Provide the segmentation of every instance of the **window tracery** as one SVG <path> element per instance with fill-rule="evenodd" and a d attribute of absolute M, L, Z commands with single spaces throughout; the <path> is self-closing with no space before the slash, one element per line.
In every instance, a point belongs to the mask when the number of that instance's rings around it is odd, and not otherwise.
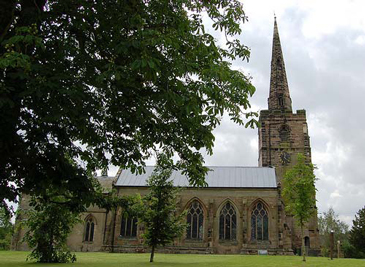
<path fill-rule="evenodd" d="M 237 224 L 237 218 L 236 211 L 233 206 L 230 202 L 227 202 L 222 209 L 220 213 L 219 224 L 219 239 L 222 240 L 236 240 Z"/>
<path fill-rule="evenodd" d="M 195 239 L 202 240 L 203 238 L 203 233 L 204 213 L 200 203 L 196 200 L 191 203 L 187 216 L 187 225 L 188 223 L 187 229 L 187 233 L 186 238 L 189 239 Z"/>
<path fill-rule="evenodd" d="M 85 222 L 85 232 L 84 241 L 91 242 L 93 242 L 94 237 L 94 233 L 95 223 L 92 217 L 91 216 L 87 218 Z"/>
<path fill-rule="evenodd" d="M 251 240 L 261 241 L 268 240 L 268 213 L 264 206 L 262 202 L 258 202 L 252 211 L 251 216 Z"/>

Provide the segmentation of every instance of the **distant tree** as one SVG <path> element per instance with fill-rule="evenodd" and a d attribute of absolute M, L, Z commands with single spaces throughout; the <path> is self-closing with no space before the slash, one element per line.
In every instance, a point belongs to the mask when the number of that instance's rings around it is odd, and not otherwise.
<path fill-rule="evenodd" d="M 72 198 L 73 203 L 90 204 L 93 200 L 93 188 L 86 171 L 105 168 L 110 163 L 141 172 L 146 158 L 157 148 L 169 150 L 180 157 L 177 166 L 188 174 L 191 184 L 203 186 L 206 170 L 200 149 L 205 148 L 211 155 L 214 143 L 213 129 L 219 124 L 222 113 L 227 113 L 234 122 L 252 127 L 256 122 L 250 118 L 255 113 L 245 112 L 250 106 L 248 98 L 255 92 L 248 76 L 232 68 L 230 60 L 237 59 L 247 60 L 251 52 L 237 37 L 241 32 L 240 25 L 248 19 L 239 0 L 184 0 L 180 1 L 168 0 L 142 1 L 116 0 L 105 1 L 89 0 L 18 0 L 0 0 L 0 201 L 6 199 L 15 201 L 21 192 L 31 195 L 46 195 L 49 184 L 61 191 L 73 191 Z M 205 31 L 203 17 L 212 18 L 214 30 L 225 32 L 225 43 L 220 47 L 213 36 Z M 83 161 L 77 165 L 70 165 L 68 157 Z"/>
<path fill-rule="evenodd" d="M 285 206 L 285 210 L 289 213 L 293 215 L 297 223 L 301 229 L 302 249 L 303 261 L 306 261 L 306 254 L 303 227 L 316 212 L 315 185 L 316 179 L 314 173 L 314 166 L 310 163 L 306 163 L 306 157 L 302 154 L 298 153 L 297 157 L 297 161 L 295 165 L 285 173 L 283 180 L 283 188 L 282 195 L 284 199 Z"/>
<path fill-rule="evenodd" d="M 187 226 L 182 222 L 186 215 L 183 213 L 179 215 L 177 214 L 176 197 L 179 189 L 173 186 L 173 181 L 169 180 L 172 172 L 172 161 L 163 154 L 159 155 L 157 166 L 148 181 L 150 193 L 143 198 L 143 206 L 141 210 L 140 217 L 141 221 L 144 225 L 145 232 L 144 232 L 143 237 L 145 242 L 151 249 L 150 262 L 153 262 L 154 258 L 155 248 L 158 246 L 164 246 L 172 242 L 176 238 L 181 236 Z"/>
<path fill-rule="evenodd" d="M 5 207 L 0 207 L 0 249 L 5 250 L 11 249 L 10 248 L 12 235 L 13 233 L 13 225 L 11 222 L 11 218 L 10 214 L 7 209 L 3 208 Z"/>
<path fill-rule="evenodd" d="M 319 231 L 322 238 L 322 245 L 321 243 L 322 251 L 322 255 L 327 257 L 330 249 L 330 234 L 331 230 L 334 231 L 334 238 L 335 242 L 340 241 L 342 245 L 348 243 L 349 226 L 344 222 L 338 219 L 338 215 L 337 215 L 331 206 L 328 211 L 323 213 L 323 215 L 319 216 L 318 221 Z"/>
<path fill-rule="evenodd" d="M 365 206 L 364 208 L 360 209 L 355 216 L 355 218 L 353 221 L 353 225 L 350 231 L 350 235 L 349 238 L 350 243 L 355 249 L 356 250 L 354 254 L 355 257 L 364 258 L 365 256 Z"/>

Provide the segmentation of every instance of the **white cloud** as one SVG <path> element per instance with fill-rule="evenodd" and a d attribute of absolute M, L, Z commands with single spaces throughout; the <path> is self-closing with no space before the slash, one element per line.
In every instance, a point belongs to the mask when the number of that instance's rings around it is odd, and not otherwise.
<path fill-rule="evenodd" d="M 362 36 L 357 36 L 355 40 L 354 41 L 356 44 L 361 45 L 365 45 L 365 35 L 360 35 Z"/>
<path fill-rule="evenodd" d="M 342 196 L 339 192 L 339 191 L 337 188 L 335 191 L 330 194 L 330 198 L 341 198 Z"/>

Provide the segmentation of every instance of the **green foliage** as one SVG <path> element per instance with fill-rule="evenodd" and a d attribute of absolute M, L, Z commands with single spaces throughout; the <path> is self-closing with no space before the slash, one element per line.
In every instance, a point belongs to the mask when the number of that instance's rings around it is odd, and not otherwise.
<path fill-rule="evenodd" d="M 321 242 L 322 256 L 328 257 L 330 249 L 330 234 L 331 230 L 334 231 L 334 248 L 336 251 L 337 245 L 336 246 L 338 239 L 341 243 L 344 251 L 344 245 L 346 248 L 346 244 L 348 244 L 348 240 L 349 226 L 345 223 L 339 220 L 338 216 L 335 212 L 331 206 L 328 211 L 323 213 L 323 215 L 319 216 L 318 221 L 319 232 L 320 232 L 322 243 Z"/>
<path fill-rule="evenodd" d="M 290 169 L 285 173 L 282 185 L 283 188 L 282 193 L 285 203 L 285 207 L 286 211 L 293 215 L 297 222 L 300 227 L 305 223 L 314 215 L 316 211 L 315 188 L 315 183 L 314 166 L 310 163 L 306 163 L 304 155 L 298 153 L 297 158 L 297 163 Z"/>
<path fill-rule="evenodd" d="M 365 258 L 365 207 L 361 209 L 360 209 L 355 216 L 355 218 L 353 221 L 353 225 L 350 231 L 350 235 L 349 239 L 350 243 L 356 251 L 355 252 L 356 257 L 363 258 Z"/>
<path fill-rule="evenodd" d="M 67 205 L 63 204 L 65 200 L 63 197 L 58 196 L 45 199 L 38 197 L 32 197 L 30 204 L 31 208 L 25 212 L 27 231 L 23 239 L 28 243 L 29 247 L 34 249 L 28 257 L 30 259 L 35 259 L 39 262 L 45 263 L 72 262 L 76 261 L 76 256 L 70 252 L 66 244 L 67 238 L 73 227 L 79 220 L 79 213 L 69 209 Z"/>
<path fill-rule="evenodd" d="M 241 4 L 238 0 L 193 1 L 189 0 L 128 1 L 124 0 L 96 1 L 51 0 L 19 1 L 9 0 L 2 4 L 2 13 L 0 43 L 0 175 L 1 179 L 0 198 L 15 201 L 20 192 L 32 195 L 45 195 L 49 184 L 61 193 L 72 190 L 73 202 L 89 205 L 93 200 L 93 186 L 87 172 L 105 168 L 110 163 L 140 172 L 145 159 L 158 149 L 179 155 L 178 167 L 188 174 L 191 184 L 203 186 L 206 170 L 201 153 L 196 151 L 204 148 L 212 154 L 214 139 L 212 131 L 220 122 L 221 115 L 226 112 L 237 123 L 253 127 L 257 121 L 251 118 L 257 114 L 244 112 L 250 105 L 248 100 L 255 90 L 248 77 L 239 71 L 232 69 L 228 61 L 235 58 L 247 60 L 251 51 L 234 36 L 241 33 L 240 24 L 247 20 Z M 214 21 L 213 27 L 227 35 L 226 46 L 218 47 L 213 37 L 205 31 L 202 21 L 204 14 Z M 76 165 L 70 164 L 68 157 L 83 161 Z"/>
<path fill-rule="evenodd" d="M 4 207 L 0 207 L 0 250 L 6 250 L 10 249 L 11 241 L 12 236 L 14 227 L 13 226 L 11 222 L 11 218 L 10 214 Z"/>
<path fill-rule="evenodd" d="M 176 238 L 181 236 L 186 226 L 183 222 L 185 215 L 184 213 L 177 215 L 177 210 L 176 197 L 179 189 L 173 186 L 173 181 L 169 180 L 172 172 L 172 160 L 168 159 L 165 154 L 160 154 L 158 158 L 158 163 L 148 182 L 150 193 L 143 198 L 143 205 L 141 209 L 141 213 L 140 218 L 145 227 L 145 231 L 143 235 L 146 244 L 152 248 L 150 261 L 153 263 L 154 251 L 157 246 L 164 246 L 172 242 Z"/>
<path fill-rule="evenodd" d="M 302 237 L 302 251 L 305 251 L 303 231 L 304 224 L 316 213 L 315 184 L 316 178 L 314 174 L 314 166 L 310 163 L 306 163 L 306 159 L 303 154 L 297 153 L 297 161 L 295 165 L 285 173 L 283 180 L 282 186 L 283 186 L 282 194 L 285 204 L 285 209 L 288 213 L 293 215 L 296 220 L 297 224 L 301 227 Z M 303 261 L 305 261 L 305 253 L 303 253 Z"/>
<path fill-rule="evenodd" d="M 345 258 L 353 258 L 364 259 L 365 257 L 365 253 L 361 251 L 360 251 L 353 246 L 347 239 L 342 245 L 342 249 Z"/>

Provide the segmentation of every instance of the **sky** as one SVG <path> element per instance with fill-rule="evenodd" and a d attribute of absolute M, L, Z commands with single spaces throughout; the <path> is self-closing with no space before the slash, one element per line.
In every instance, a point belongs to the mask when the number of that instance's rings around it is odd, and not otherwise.
<path fill-rule="evenodd" d="M 294 110 L 306 109 L 312 153 L 312 161 L 317 167 L 317 204 L 320 215 L 332 206 L 341 220 L 351 225 L 356 212 L 365 206 L 365 127 L 364 118 L 365 80 L 365 1 L 347 0 L 330 1 L 326 0 L 308 0 L 304 1 L 294 0 L 242 0 L 249 21 L 242 25 L 243 32 L 238 38 L 252 50 L 249 62 L 235 61 L 232 66 L 251 76 L 256 92 L 251 99 L 252 110 L 259 111 L 267 108 L 267 99 L 269 94 L 270 68 L 274 18 L 274 12 L 276 14 L 290 92 Z M 214 132 L 216 138 L 213 156 L 205 156 L 207 166 L 258 166 L 258 129 L 248 129 L 234 124 L 227 117 L 223 117 L 222 123 Z M 224 44 L 223 34 L 214 33 L 218 43 Z M 117 168 L 111 168 L 109 174 L 114 175 Z M 153 164 L 153 159 L 146 163 Z"/>

